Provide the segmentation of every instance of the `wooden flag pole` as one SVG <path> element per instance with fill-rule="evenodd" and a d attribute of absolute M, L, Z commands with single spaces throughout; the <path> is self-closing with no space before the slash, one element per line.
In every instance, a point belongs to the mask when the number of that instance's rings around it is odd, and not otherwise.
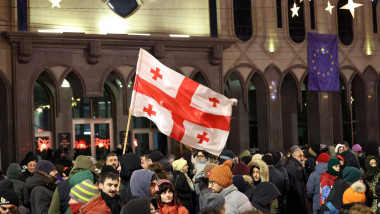
<path fill-rule="evenodd" d="M 127 143 L 129 129 L 131 116 L 132 116 L 132 110 L 130 107 L 129 112 L 129 116 L 127 125 L 125 137 L 124 141 L 123 152 L 122 154 L 125 154 Z"/>

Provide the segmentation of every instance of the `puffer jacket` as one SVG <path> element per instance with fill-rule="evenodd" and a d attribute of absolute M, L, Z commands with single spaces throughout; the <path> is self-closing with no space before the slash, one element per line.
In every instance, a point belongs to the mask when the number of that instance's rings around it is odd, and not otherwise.
<path fill-rule="evenodd" d="M 315 167 L 315 171 L 311 173 L 311 174 L 307 183 L 306 188 L 307 192 L 307 196 L 309 200 L 312 200 L 313 206 L 313 214 L 317 214 L 320 207 L 320 175 L 325 172 L 327 171 L 327 163 L 318 163 Z"/>
<path fill-rule="evenodd" d="M 106 214 L 111 214 L 111 210 L 110 209 L 102 198 L 100 194 L 98 196 L 94 198 L 84 205 L 79 209 L 79 213 L 94 214 L 101 214 L 99 213 Z"/>
<path fill-rule="evenodd" d="M 28 178 L 26 181 L 26 186 L 29 192 L 30 192 L 31 214 L 43 214 L 48 213 L 48 210 L 50 206 L 51 200 L 52 199 L 55 187 L 56 187 L 55 180 L 52 176 L 46 174 L 46 173 L 37 170 L 32 177 Z"/>
<path fill-rule="evenodd" d="M 19 199 L 22 203 L 23 206 L 28 207 L 30 206 L 29 194 L 27 189 L 26 186 L 25 182 L 19 180 L 21 175 L 21 169 L 20 165 L 16 163 L 13 163 L 9 165 L 7 171 L 7 179 L 11 180 L 13 184 L 14 188 L 14 190 L 17 194 L 19 198 Z"/>
<path fill-rule="evenodd" d="M 226 214 L 237 213 L 243 213 L 245 212 L 254 210 L 253 205 L 252 207 L 251 203 L 246 195 L 238 191 L 238 189 L 233 185 L 231 185 L 221 191 L 220 194 L 224 196 L 226 209 L 225 212 Z"/>

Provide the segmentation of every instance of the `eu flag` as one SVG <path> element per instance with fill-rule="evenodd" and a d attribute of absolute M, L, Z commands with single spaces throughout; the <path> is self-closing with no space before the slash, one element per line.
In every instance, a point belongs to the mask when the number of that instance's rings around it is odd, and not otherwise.
<path fill-rule="evenodd" d="M 339 76 L 338 53 L 338 41 L 337 36 L 333 35 L 312 33 L 308 33 L 308 49 L 309 57 L 308 55 L 309 66 L 308 89 L 310 91 L 339 91 Z"/>

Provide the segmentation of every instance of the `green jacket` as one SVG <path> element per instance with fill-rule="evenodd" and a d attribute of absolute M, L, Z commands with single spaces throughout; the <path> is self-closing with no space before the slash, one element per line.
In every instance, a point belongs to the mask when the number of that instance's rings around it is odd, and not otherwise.
<path fill-rule="evenodd" d="M 48 213 L 49 214 L 60 214 L 61 212 L 61 202 L 63 207 L 64 206 L 68 208 L 68 202 L 69 200 L 61 198 L 60 197 L 59 189 L 60 185 L 63 185 L 67 184 L 67 188 L 65 188 L 65 191 L 67 191 L 67 195 L 68 199 L 70 199 L 69 195 L 70 189 L 68 181 L 62 181 L 57 187 L 53 195 Z M 75 173 L 85 170 L 90 170 L 97 178 L 99 175 L 95 170 L 91 161 L 89 157 L 81 155 L 79 155 L 76 159 L 76 160 L 72 169 L 70 172 L 69 180 Z M 63 211 L 66 212 L 66 210 Z"/>
<path fill-rule="evenodd" d="M 14 188 L 14 190 L 17 194 L 19 198 L 19 199 L 22 203 L 23 206 L 28 207 L 30 206 L 30 203 L 29 194 L 24 181 L 19 180 L 21 175 L 21 169 L 20 165 L 16 163 L 13 163 L 9 165 L 7 171 L 7 179 L 11 180 L 13 184 Z"/>

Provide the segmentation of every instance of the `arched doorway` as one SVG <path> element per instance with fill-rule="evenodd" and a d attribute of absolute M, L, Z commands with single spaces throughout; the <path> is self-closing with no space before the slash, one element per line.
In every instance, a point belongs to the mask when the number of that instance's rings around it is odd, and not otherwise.
<path fill-rule="evenodd" d="M 351 97 L 352 99 L 351 90 L 349 94 L 348 93 L 348 89 L 346 84 L 340 76 L 340 82 L 341 94 L 340 92 L 341 100 L 341 113 L 342 117 L 341 118 L 342 130 L 343 139 L 337 140 L 339 139 L 335 139 L 336 143 L 338 143 L 343 140 L 348 142 L 351 144 L 354 137 L 353 134 L 353 125 L 352 121 L 353 121 L 351 105 Z"/>
<path fill-rule="evenodd" d="M 54 132 L 55 105 L 56 89 L 53 78 L 51 76 L 48 72 L 44 71 L 38 78 L 34 84 L 33 93 L 33 122 L 35 142 L 32 148 L 35 148 L 36 154 L 40 156 L 43 159 L 52 160 L 52 152 L 54 148 L 55 139 Z"/>
<path fill-rule="evenodd" d="M 248 121 L 247 112 L 244 105 L 243 96 L 244 98 L 243 85 L 240 76 L 234 70 L 228 77 L 225 83 L 224 89 L 224 93 L 226 97 L 230 98 L 234 98 L 238 100 L 237 107 L 233 108 L 232 113 L 230 125 L 230 133 L 226 143 L 228 148 L 234 152 L 238 154 L 241 150 L 249 148 L 249 139 L 247 135 L 248 129 L 248 125 L 247 127 Z"/>
<path fill-rule="evenodd" d="M 265 83 L 262 77 L 256 72 L 251 78 L 249 82 L 248 89 L 248 101 L 249 133 L 249 144 L 250 148 L 256 151 L 259 150 L 263 152 L 268 151 L 269 147 L 269 140 L 268 117 L 268 91 Z"/>
<path fill-rule="evenodd" d="M 282 124 L 282 131 L 283 143 L 284 149 L 289 149 L 291 146 L 299 144 L 298 139 L 298 128 L 297 105 L 297 86 L 296 81 L 289 72 L 284 78 L 281 85 L 281 102 Z"/>
<path fill-rule="evenodd" d="M 2 100 L 2 102 L 0 102 L 0 153 L 1 157 L 0 162 L 0 166 L 3 169 L 11 163 L 15 161 L 15 157 L 10 154 L 14 154 L 14 148 L 13 143 L 10 143 L 12 138 L 10 135 L 9 129 L 11 128 L 9 125 L 9 120 L 8 120 L 10 112 L 9 101 L 9 84 L 7 84 L 6 78 L 2 76 L 1 71 L 0 72 L 0 100 Z"/>
<path fill-rule="evenodd" d="M 351 146 L 356 143 L 363 145 L 367 140 L 367 121 L 366 116 L 367 108 L 365 87 L 362 79 L 358 74 L 352 79 L 351 94 L 352 116 L 353 129 L 354 133 L 354 141 L 351 141 Z"/>

